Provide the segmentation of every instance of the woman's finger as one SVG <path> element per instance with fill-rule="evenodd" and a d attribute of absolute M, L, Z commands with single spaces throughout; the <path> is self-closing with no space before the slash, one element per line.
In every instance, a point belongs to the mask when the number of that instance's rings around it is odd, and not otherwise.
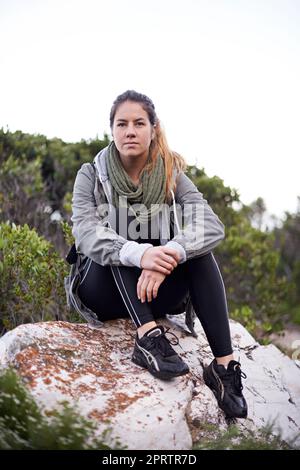
<path fill-rule="evenodd" d="M 177 264 L 178 264 L 176 260 L 170 256 L 163 253 L 162 252 L 162 257 L 161 259 L 166 262 L 172 265 L 174 269 L 176 266 L 177 268 Z"/>
<path fill-rule="evenodd" d="M 153 289 L 155 282 L 156 281 L 150 280 L 148 283 L 146 290 L 147 296 L 147 301 L 150 302 L 152 301 Z"/>
<path fill-rule="evenodd" d="M 141 284 L 140 291 L 140 299 L 142 303 L 145 302 L 146 298 L 146 292 L 147 286 L 149 281 L 146 279 L 144 279 Z"/>
<path fill-rule="evenodd" d="M 159 265 L 169 270 L 173 270 L 174 268 L 175 267 L 171 264 L 163 260 L 160 260 L 159 263 Z"/>
<path fill-rule="evenodd" d="M 178 251 L 174 249 L 164 246 L 162 248 L 164 253 L 171 256 L 178 262 L 180 261 L 180 255 Z"/>
<path fill-rule="evenodd" d="M 143 273 L 142 273 L 138 280 L 137 287 L 137 296 L 139 300 L 141 297 L 141 286 L 144 278 Z"/>
<path fill-rule="evenodd" d="M 174 266 L 171 264 L 162 260 L 159 260 L 158 265 L 163 268 L 165 268 L 168 272 L 169 275 L 174 269 Z"/>
<path fill-rule="evenodd" d="M 152 268 L 155 271 L 157 271 L 165 275 L 167 275 L 171 274 L 172 270 L 172 268 L 168 269 L 164 267 L 157 263 L 155 263 Z"/>
<path fill-rule="evenodd" d="M 158 293 L 158 291 L 160 284 L 159 282 L 155 282 L 154 286 L 153 287 L 153 299 L 155 299 L 157 297 Z"/>

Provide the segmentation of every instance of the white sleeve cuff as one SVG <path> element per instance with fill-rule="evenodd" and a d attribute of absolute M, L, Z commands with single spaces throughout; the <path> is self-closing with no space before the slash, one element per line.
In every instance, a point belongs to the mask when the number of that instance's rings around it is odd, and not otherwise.
<path fill-rule="evenodd" d="M 184 249 L 180 244 L 175 241 L 170 240 L 170 241 L 167 242 L 165 246 L 176 250 L 178 251 L 180 255 L 180 259 L 179 264 L 184 263 L 186 260 L 186 253 Z"/>
<path fill-rule="evenodd" d="M 153 245 L 149 243 L 142 243 L 140 244 L 134 241 L 127 241 L 123 246 L 120 251 L 119 256 L 120 254 L 120 260 L 123 265 L 132 267 L 135 266 L 141 268 L 141 259 L 144 253 L 148 248 L 153 247 Z"/>

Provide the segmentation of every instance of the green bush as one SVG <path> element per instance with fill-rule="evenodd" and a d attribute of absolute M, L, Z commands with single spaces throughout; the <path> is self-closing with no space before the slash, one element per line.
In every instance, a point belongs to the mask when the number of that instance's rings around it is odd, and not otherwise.
<path fill-rule="evenodd" d="M 225 225 L 227 227 L 238 224 L 243 216 L 233 208 L 233 204 L 240 204 L 239 194 L 237 190 L 224 185 L 223 180 L 217 176 L 211 177 L 207 176 L 203 168 L 201 170 L 195 166 L 188 166 L 187 174 L 191 179 L 206 200 Z"/>
<path fill-rule="evenodd" d="M 259 430 L 253 431 L 245 429 L 241 432 L 236 425 L 230 425 L 226 431 L 220 431 L 217 426 L 205 423 L 200 425 L 200 433 L 203 437 L 194 445 L 193 449 L 196 450 L 292 450 L 298 437 L 296 436 L 288 442 L 284 441 L 280 431 L 276 436 L 274 433 L 274 424 L 268 425 Z"/>
<path fill-rule="evenodd" d="M 57 210 L 64 221 L 70 222 L 71 198 L 75 179 L 77 172 L 83 163 L 92 161 L 95 155 L 109 143 L 109 137 L 105 133 L 102 139 L 97 138 L 73 143 L 67 143 L 58 138 L 48 139 L 42 135 L 26 134 L 20 131 L 12 132 L 0 128 L 0 222 L 10 221 L 18 225 L 28 224 L 29 228 L 34 228 L 55 246 L 56 250 L 63 258 L 68 248 L 64 239 L 60 224 L 51 220 L 50 214 Z"/>
<path fill-rule="evenodd" d="M 233 204 L 240 204 L 239 196 L 237 191 L 225 186 L 222 180 L 216 176 L 209 178 L 202 169 L 191 166 L 188 170 L 188 175 L 225 225 L 225 240 L 216 248 L 215 253 L 223 275 L 229 308 L 230 317 L 240 322 L 259 339 L 267 339 L 269 333 L 282 327 L 282 322 L 286 319 L 283 315 L 283 305 L 288 301 L 293 290 L 293 283 L 288 281 L 280 269 L 280 252 L 274 245 L 274 234 L 255 228 L 251 225 L 251 220 L 256 218 L 256 225 L 261 226 L 260 217 L 264 207 L 263 201 L 259 197 L 251 207 L 244 206 L 238 211 L 233 209 Z"/>
<path fill-rule="evenodd" d="M 0 214 L 0 220 L 4 221 L 9 220 L 19 224 L 27 223 L 32 226 L 41 226 L 46 217 L 43 211 L 47 202 L 41 174 L 41 161 L 40 157 L 28 162 L 24 156 L 17 156 L 10 154 L 4 161 L 0 168 L 0 199 L 1 203 Z"/>
<path fill-rule="evenodd" d="M 62 231 L 68 247 L 71 247 L 75 241 L 74 237 L 72 233 L 72 226 L 68 224 L 69 223 L 65 221 L 61 221 L 60 223 Z"/>
<path fill-rule="evenodd" d="M 100 150 L 109 144 L 109 138 L 107 134 L 104 134 L 102 139 L 97 138 L 88 140 L 83 139 L 79 142 L 73 143 L 67 143 L 58 138 L 49 139 L 45 136 L 41 135 L 23 133 L 22 131 L 11 132 L 2 128 L 0 131 L 0 168 L 4 165 L 7 160 L 11 158 L 21 164 L 19 165 L 34 163 L 37 159 L 39 162 L 42 179 L 46 193 L 46 199 L 50 201 L 50 204 L 53 209 L 62 211 L 63 200 L 66 193 L 72 191 L 76 174 L 81 165 L 86 162 L 90 162 Z M 21 224 L 22 222 L 12 219 L 8 219 Z M 34 195 L 38 195 L 40 191 L 36 190 Z"/>
<path fill-rule="evenodd" d="M 94 424 L 81 416 L 66 403 L 62 404 L 62 411 L 55 410 L 48 415 L 43 414 L 29 393 L 13 370 L 9 369 L 0 373 L 0 450 L 27 450 L 32 449 L 36 450 L 40 449 L 47 450 L 81 450 L 92 449 L 96 450 L 105 449 L 110 449 L 96 437 Z"/>
<path fill-rule="evenodd" d="M 30 229 L 28 225 L 18 226 L 8 223 L 0 223 L 0 274 L 1 278 L 0 291 L 0 309 L 1 313 L 0 324 L 2 332 L 13 328 L 20 324 L 31 322 L 54 320 L 74 320 L 67 308 L 64 287 L 64 278 L 68 272 L 68 267 L 66 263 L 56 252 L 50 243 L 38 235 L 35 229 Z"/>
<path fill-rule="evenodd" d="M 296 214 L 285 213 L 286 217 L 281 228 L 275 228 L 274 232 L 275 236 L 275 245 L 280 254 L 280 261 L 279 272 L 287 277 L 292 287 L 291 293 L 282 306 L 282 309 L 293 322 L 300 324 L 300 196 L 299 199 L 299 208 Z"/>
<path fill-rule="evenodd" d="M 291 286 L 287 281 L 286 277 L 278 275 L 278 267 L 281 255 L 274 248 L 274 238 L 272 234 L 263 232 L 252 227 L 248 221 L 244 220 L 237 226 L 230 227 L 226 232 L 226 237 L 222 244 L 218 247 L 217 252 L 220 258 L 228 300 L 230 316 L 238 321 L 242 322 L 257 338 L 261 338 L 269 333 L 282 327 L 282 301 L 288 297 Z"/>

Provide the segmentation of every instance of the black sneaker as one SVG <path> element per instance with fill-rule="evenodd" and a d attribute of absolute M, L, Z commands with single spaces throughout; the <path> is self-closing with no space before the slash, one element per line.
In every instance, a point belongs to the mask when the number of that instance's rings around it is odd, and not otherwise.
<path fill-rule="evenodd" d="M 246 375 L 241 370 L 239 362 L 232 360 L 229 363 L 227 369 L 223 366 L 217 364 L 216 359 L 214 359 L 210 365 L 204 369 L 203 377 L 206 385 L 212 390 L 217 399 L 219 407 L 225 412 L 226 418 L 247 418 L 247 404 L 242 392 L 243 387 L 242 385 L 241 378 L 246 378 Z"/>
<path fill-rule="evenodd" d="M 173 349 L 169 341 L 165 335 L 168 331 L 161 326 L 157 326 L 149 330 L 140 340 L 136 334 L 136 337 L 132 360 L 136 364 L 144 368 L 148 369 L 151 374 L 158 378 L 166 380 L 189 373 L 189 368 L 187 365 Z M 177 342 L 172 344 L 176 346 L 179 342 L 175 334 L 169 332 L 176 338 Z"/>

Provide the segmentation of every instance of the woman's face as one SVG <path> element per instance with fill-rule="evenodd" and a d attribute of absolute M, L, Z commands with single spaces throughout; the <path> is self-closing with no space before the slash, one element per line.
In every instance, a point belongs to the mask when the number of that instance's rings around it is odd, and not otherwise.
<path fill-rule="evenodd" d="M 142 108 L 141 104 L 134 102 L 126 101 L 117 108 L 113 124 L 112 133 L 115 143 L 121 157 L 131 157 L 135 158 L 144 157 L 146 161 L 148 156 L 150 143 L 155 134 L 154 129 L 149 120 L 147 112 Z"/>

